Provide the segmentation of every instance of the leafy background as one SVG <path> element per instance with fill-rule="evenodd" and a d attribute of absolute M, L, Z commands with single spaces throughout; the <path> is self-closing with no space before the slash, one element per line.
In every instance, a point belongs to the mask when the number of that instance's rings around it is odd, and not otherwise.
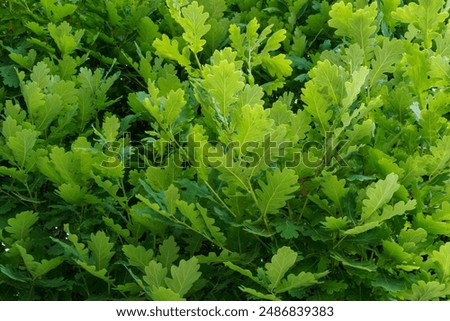
<path fill-rule="evenodd" d="M 0 113 L 0 298 L 4 300 L 182 300 L 444 300 L 450 298 L 450 90 L 450 52 L 449 3 L 442 0 L 317 1 L 303 0 L 166 0 L 42 1 L 4 0 L 0 2 Z M 208 161 L 211 157 L 195 147 L 199 144 L 217 152 L 218 165 Z M 264 143 L 268 136 L 282 148 L 274 156 Z M 246 151 L 234 149 L 230 142 L 253 147 Z"/>

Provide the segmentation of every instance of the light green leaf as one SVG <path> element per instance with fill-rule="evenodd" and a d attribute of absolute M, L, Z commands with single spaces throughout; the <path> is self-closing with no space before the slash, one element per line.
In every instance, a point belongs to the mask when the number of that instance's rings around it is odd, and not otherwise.
<path fill-rule="evenodd" d="M 220 228 L 215 225 L 215 220 L 207 215 L 207 209 L 202 207 L 200 204 L 197 204 L 197 208 L 203 219 L 205 223 L 206 227 L 213 239 L 214 240 L 215 240 L 219 246 L 223 247 L 226 241 L 226 238 L 223 232 L 221 232 Z"/>
<path fill-rule="evenodd" d="M 285 54 L 279 54 L 275 56 L 268 55 L 262 58 L 262 66 L 268 71 L 271 76 L 281 78 L 286 77 L 291 75 L 293 70 L 291 66 L 291 60 L 287 59 Z"/>
<path fill-rule="evenodd" d="M 80 185 L 70 184 L 64 183 L 58 187 L 58 189 L 56 192 L 59 196 L 67 202 L 71 204 L 78 205 L 82 204 L 85 199 L 87 195 L 87 189 L 88 188 L 79 186 Z"/>
<path fill-rule="evenodd" d="M 171 184 L 167 190 L 165 192 L 165 198 L 164 198 L 167 208 L 167 212 L 171 215 L 175 215 L 175 214 L 177 207 L 177 201 L 179 200 L 180 196 L 177 188 L 172 184 Z"/>
<path fill-rule="evenodd" d="M 189 5 L 181 9 L 182 17 L 178 18 L 177 21 L 182 27 L 184 29 L 183 38 L 188 44 L 192 52 L 197 53 L 203 50 L 203 47 L 206 42 L 202 37 L 210 30 L 211 26 L 212 25 L 206 24 L 206 20 L 208 19 L 209 15 L 207 12 L 203 12 L 204 6 L 199 6 L 196 0 Z"/>
<path fill-rule="evenodd" d="M 398 175 L 393 173 L 388 174 L 384 180 L 380 180 L 372 185 L 368 188 L 366 193 L 367 199 L 363 200 L 363 205 L 361 217 L 361 221 L 364 222 L 368 221 L 371 216 L 379 209 L 389 201 L 390 201 L 394 193 L 400 188 L 400 184 L 398 182 Z"/>
<path fill-rule="evenodd" d="M 291 125 L 290 128 L 292 131 L 293 136 L 294 134 L 293 141 L 294 143 L 305 138 L 307 133 L 311 130 L 311 125 L 310 127 L 311 119 L 310 114 L 305 110 L 298 109 L 296 114 L 294 114 L 290 121 Z"/>
<path fill-rule="evenodd" d="M 203 75 L 204 79 L 203 86 L 209 93 L 214 100 L 213 102 L 216 109 L 220 116 L 226 120 L 230 115 L 233 105 L 238 99 L 238 94 L 244 87 L 242 71 L 236 69 L 236 65 L 225 60 L 221 60 L 219 64 L 204 68 Z"/>
<path fill-rule="evenodd" d="M 260 86 L 256 85 L 250 86 L 252 85 L 246 84 L 243 90 L 239 95 L 238 100 L 238 106 L 240 107 L 244 107 L 245 105 L 256 106 L 263 106 L 265 102 L 261 99 L 264 97 L 264 93 L 262 88 Z"/>
<path fill-rule="evenodd" d="M 425 241 L 427 237 L 427 233 L 423 228 L 413 229 L 410 228 L 405 230 L 400 231 L 399 238 L 398 236 L 398 241 L 402 246 L 406 243 L 413 243 L 418 244 Z"/>
<path fill-rule="evenodd" d="M 347 153 L 351 152 L 358 148 L 359 148 L 360 144 L 366 144 L 370 138 L 373 137 L 374 130 L 376 125 L 372 119 L 366 119 L 360 124 L 355 124 L 352 128 L 345 132 L 348 139 L 346 146 L 348 146 Z"/>
<path fill-rule="evenodd" d="M 322 225 L 326 228 L 333 231 L 340 231 L 345 230 L 350 223 L 347 217 L 338 217 L 338 218 L 331 216 L 326 216 L 324 222 L 322 222 Z"/>
<path fill-rule="evenodd" d="M 63 148 L 54 146 L 52 149 L 50 155 L 50 160 L 46 157 L 41 157 L 38 161 L 38 166 L 40 171 L 54 182 L 61 185 L 65 183 L 73 185 L 80 185 L 78 180 L 80 176 L 78 172 L 75 172 L 79 166 L 77 166 L 75 158 L 72 152 L 66 152 Z"/>
<path fill-rule="evenodd" d="M 148 262 L 148 263 L 145 267 L 145 275 L 143 276 L 143 280 L 149 285 L 151 289 L 157 288 L 163 286 L 165 286 L 165 282 L 164 279 L 167 275 L 167 268 L 162 266 L 162 264 L 155 261 L 156 260 L 152 260 Z"/>
<path fill-rule="evenodd" d="M 277 50 L 281 47 L 281 43 L 285 40 L 287 31 L 283 29 L 280 29 L 275 32 L 268 38 L 266 43 L 263 49 L 260 54 L 266 55 L 273 51 Z"/>
<path fill-rule="evenodd" d="M 344 68 L 331 63 L 328 59 L 323 61 L 319 61 L 315 67 L 308 73 L 313 83 L 316 84 L 319 90 L 313 94 L 317 95 L 321 92 L 324 92 L 334 105 L 338 106 L 341 102 L 344 95 L 344 83 L 347 76 L 346 76 Z"/>
<path fill-rule="evenodd" d="M 25 211 L 20 213 L 19 213 L 13 218 L 8 219 L 8 225 L 5 229 L 11 236 L 14 240 L 22 240 L 26 238 L 29 234 L 33 225 L 38 221 L 38 214 L 31 211 Z"/>
<path fill-rule="evenodd" d="M 449 15 L 443 8 L 445 3 L 444 0 L 419 0 L 419 3 L 412 2 L 402 7 L 397 8 L 396 11 L 392 12 L 392 17 L 397 20 L 403 23 L 409 24 L 409 32 L 405 35 L 411 40 L 416 37 L 423 41 L 425 48 L 429 49 L 432 45 L 432 41 L 437 37 L 441 25 Z"/>
<path fill-rule="evenodd" d="M 92 259 L 98 271 L 106 268 L 109 266 L 109 262 L 112 257 L 115 253 L 112 249 L 113 249 L 114 245 L 110 240 L 103 231 L 99 231 L 95 234 L 91 234 L 90 240 L 87 242 L 89 250 L 91 251 Z"/>
<path fill-rule="evenodd" d="M 383 246 L 383 257 L 387 257 L 389 259 L 393 260 L 398 263 L 409 263 L 412 257 L 412 254 L 406 252 L 404 248 L 400 245 L 394 242 L 384 240 L 382 244 Z"/>
<path fill-rule="evenodd" d="M 404 201 L 397 202 L 394 206 L 388 205 L 384 206 L 383 209 L 381 216 L 377 214 L 373 215 L 367 219 L 367 222 L 377 221 L 380 222 L 390 219 L 395 216 L 402 215 L 406 212 L 415 209 L 416 205 L 416 200 L 410 200 L 406 203 L 406 205 Z"/>
<path fill-rule="evenodd" d="M 257 143 L 262 142 L 265 136 L 271 132 L 274 122 L 269 116 L 270 110 L 264 108 L 260 105 L 255 106 L 245 105 L 244 107 L 236 109 L 233 115 L 233 124 L 235 127 L 235 132 L 232 136 L 232 141 L 239 143 L 239 147 L 245 146 L 246 143 Z"/>
<path fill-rule="evenodd" d="M 363 86 L 369 73 L 369 69 L 363 66 L 357 70 L 352 73 L 352 81 L 345 82 L 345 86 L 346 94 L 345 98 L 342 99 L 342 106 L 345 108 L 349 108 L 351 104 L 355 101 Z"/>
<path fill-rule="evenodd" d="M 161 39 L 155 39 L 151 45 L 156 49 L 155 53 L 161 57 L 177 61 L 180 65 L 186 67 L 190 65 L 189 55 L 183 51 L 181 54 L 179 50 L 179 45 L 177 40 L 170 40 L 167 35 L 163 34 Z"/>
<path fill-rule="evenodd" d="M 269 289 L 273 290 L 278 286 L 281 281 L 288 270 L 295 264 L 297 257 L 297 253 L 290 248 L 285 246 L 278 249 L 277 253 L 273 256 L 270 263 L 265 263 L 266 273 L 267 277 L 270 282 L 270 286 Z"/>
<path fill-rule="evenodd" d="M 402 292 L 403 295 L 406 300 L 421 301 L 428 301 L 435 300 L 440 298 L 444 298 L 445 296 L 449 294 L 449 290 L 446 288 L 446 284 L 438 283 L 440 282 L 434 281 L 426 282 L 420 279 L 418 282 L 412 285 L 411 290 Z"/>
<path fill-rule="evenodd" d="M 178 259 L 178 252 L 180 248 L 177 245 L 173 236 L 170 236 L 168 239 L 164 240 L 162 244 L 159 246 L 159 250 L 160 254 L 157 256 L 157 260 L 165 267 L 170 267 L 174 261 Z"/>
<path fill-rule="evenodd" d="M 139 267 L 137 268 L 143 269 L 147 266 L 152 259 L 154 255 L 154 254 L 153 250 L 149 249 L 150 250 L 145 249 L 142 245 L 134 246 L 136 245 L 127 244 L 122 246 L 122 250 L 127 258 L 128 258 L 128 263 L 132 266 Z"/>
<path fill-rule="evenodd" d="M 314 119 L 317 124 L 319 129 L 324 136 L 330 128 L 330 121 L 334 113 L 329 108 L 331 105 L 330 101 L 324 98 L 324 97 L 320 92 L 320 88 L 314 81 L 308 81 L 302 90 L 302 94 L 301 98 L 305 105 L 305 109 Z"/>
<path fill-rule="evenodd" d="M 450 161 L 450 134 L 437 141 L 434 146 L 430 147 L 431 155 L 424 155 L 420 160 L 420 162 L 427 171 L 430 177 L 434 177 L 447 169 L 449 165 Z"/>
<path fill-rule="evenodd" d="M 181 260 L 178 266 L 171 266 L 171 278 L 166 278 L 165 281 L 167 286 L 176 293 L 178 293 L 182 297 L 190 290 L 192 286 L 201 276 L 201 272 L 198 271 L 200 267 L 198 263 L 198 258 L 192 257 L 187 261 Z"/>
<path fill-rule="evenodd" d="M 23 169 L 26 165 L 27 162 L 31 162 L 33 165 L 32 159 L 33 149 L 36 143 L 38 132 L 30 129 L 23 129 L 20 131 L 16 132 L 16 136 L 9 138 L 7 142 L 7 146 L 11 149 L 18 166 Z"/>
<path fill-rule="evenodd" d="M 432 79 L 434 79 L 435 86 L 447 86 L 450 82 L 450 62 L 449 57 L 442 56 L 440 55 L 430 57 L 430 70 L 429 74 Z"/>
<path fill-rule="evenodd" d="M 38 84 L 39 83 L 33 82 L 29 82 L 21 86 L 23 96 L 29 113 L 33 120 L 34 115 L 40 114 L 40 110 L 45 104 L 45 96 Z"/>
<path fill-rule="evenodd" d="M 173 183 L 177 179 L 181 176 L 182 168 L 174 163 L 173 158 L 169 158 L 167 161 L 167 165 L 163 167 L 157 166 L 149 166 L 146 171 L 145 180 L 156 192 L 166 191 Z"/>
<path fill-rule="evenodd" d="M 176 204 L 181 213 L 184 217 L 188 218 L 191 223 L 192 228 L 200 234 L 203 234 L 203 232 L 206 228 L 205 223 L 198 210 L 196 209 L 195 204 L 189 204 L 186 202 L 182 200 L 178 200 L 177 199 Z"/>
<path fill-rule="evenodd" d="M 71 54 L 78 46 L 84 33 L 84 29 L 79 29 L 72 35 L 72 27 L 65 21 L 58 26 L 57 26 L 52 23 L 48 23 L 48 30 L 51 36 L 54 40 L 62 54 L 62 55 Z"/>
<path fill-rule="evenodd" d="M 353 7 L 352 3 L 347 3 L 340 1 L 333 5 L 329 14 L 331 18 L 328 22 L 330 26 L 336 29 L 336 34 L 340 36 L 347 37 L 350 39 L 352 43 L 358 43 L 365 53 L 365 61 L 367 59 L 371 44 L 373 41 L 374 36 L 377 29 L 377 21 L 376 17 L 378 12 L 377 9 L 376 2 L 374 2 L 369 6 L 353 11 Z"/>
<path fill-rule="evenodd" d="M 35 83 L 42 89 L 48 86 L 51 80 L 49 75 L 50 71 L 49 67 L 46 63 L 41 61 L 36 64 L 33 68 L 32 72 L 30 75 L 30 80 Z"/>
<path fill-rule="evenodd" d="M 349 189 L 345 187 L 345 179 L 338 180 L 337 176 L 330 174 L 332 173 L 324 172 L 322 173 L 323 179 L 321 183 L 322 190 L 327 197 L 336 205 L 341 213 L 342 215 L 343 209 L 343 199 L 347 194 Z"/>
<path fill-rule="evenodd" d="M 433 251 L 431 258 L 435 263 L 437 268 L 437 270 L 440 276 L 442 281 L 446 281 L 447 279 L 450 275 L 450 242 L 449 242 L 444 245 L 442 245 L 439 249 L 439 251 Z"/>
<path fill-rule="evenodd" d="M 3 136 L 5 137 L 6 141 L 8 141 L 10 137 L 15 137 L 17 133 L 17 132 L 22 130 L 22 126 L 18 125 L 18 121 L 12 117 L 8 115 L 4 121 L 2 123 L 2 127 L 1 131 Z"/>
<path fill-rule="evenodd" d="M 117 116 L 113 115 L 105 118 L 103 122 L 102 128 L 102 132 L 105 140 L 105 142 L 114 142 L 119 134 L 120 122 Z"/>
<path fill-rule="evenodd" d="M 245 54 L 245 47 L 244 47 L 246 35 L 245 34 L 241 34 L 240 29 L 236 24 L 232 24 L 229 28 L 229 38 L 231 41 L 231 45 L 237 52 L 240 56 L 244 56 Z"/>
<path fill-rule="evenodd" d="M 34 122 L 36 125 L 36 129 L 41 131 L 47 129 L 52 122 L 58 117 L 63 109 L 64 105 L 61 96 L 57 94 L 47 94 L 45 98 L 45 103 L 36 115 Z"/>
<path fill-rule="evenodd" d="M 447 27 L 447 28 L 444 35 L 440 34 L 435 38 L 436 48 L 435 53 L 438 55 L 450 57 L 450 28 Z"/>
<path fill-rule="evenodd" d="M 181 89 L 174 91 L 172 90 L 168 93 L 164 108 L 164 113 L 163 111 L 164 119 L 164 123 L 168 124 L 169 128 L 173 127 L 175 122 L 180 116 L 182 112 L 182 108 L 186 105 L 186 101 L 184 98 L 184 91 Z"/>
<path fill-rule="evenodd" d="M 9 58 L 18 64 L 22 67 L 26 69 L 31 70 L 35 62 L 37 54 L 35 50 L 31 48 L 26 56 L 14 52 L 9 54 Z"/>
<path fill-rule="evenodd" d="M 404 48 L 402 42 L 398 40 L 391 40 L 384 38 L 381 46 L 375 46 L 374 53 L 375 57 L 372 61 L 372 66 L 369 78 L 370 87 L 373 87 L 382 77 L 385 73 L 394 71 L 394 64 L 400 61 L 401 57 L 404 52 Z"/>
<path fill-rule="evenodd" d="M 298 237 L 300 228 L 291 221 L 289 220 L 283 220 L 275 224 L 277 233 L 279 233 L 282 238 L 287 239 L 294 239 Z"/>
<path fill-rule="evenodd" d="M 298 189 L 298 177 L 293 169 L 288 169 L 286 168 L 281 171 L 277 168 L 274 172 L 268 171 L 266 175 L 266 182 L 260 181 L 259 184 L 261 189 L 257 190 L 256 191 L 258 206 L 262 215 L 265 216 L 268 214 L 278 214 L 280 209 L 286 205 L 286 201 L 295 196 L 291 195 Z"/>

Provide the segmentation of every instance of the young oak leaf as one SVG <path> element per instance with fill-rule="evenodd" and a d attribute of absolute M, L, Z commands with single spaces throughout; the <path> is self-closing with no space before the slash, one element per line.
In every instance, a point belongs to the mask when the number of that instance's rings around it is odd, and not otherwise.
<path fill-rule="evenodd" d="M 150 250 L 145 249 L 142 245 L 134 246 L 136 245 L 127 244 L 122 247 L 122 250 L 125 255 L 128 259 L 128 263 L 132 266 L 139 267 L 137 268 L 144 269 L 149 264 L 152 259 L 154 255 L 154 254 L 153 250 L 149 249 Z"/>
<path fill-rule="evenodd" d="M 301 99 L 306 104 L 305 108 L 306 112 L 310 114 L 318 125 L 317 126 L 324 136 L 330 128 L 330 121 L 333 115 L 332 109 L 328 109 L 332 104 L 320 93 L 320 89 L 318 85 L 312 81 L 308 81 L 302 90 L 302 94 Z"/>
<path fill-rule="evenodd" d="M 326 60 L 318 62 L 316 67 L 313 68 L 308 74 L 320 90 L 322 92 L 337 106 L 341 103 L 341 101 L 344 96 L 344 84 L 347 77 L 346 73 L 343 67 L 337 65 L 332 63 L 327 59 Z"/>
<path fill-rule="evenodd" d="M 14 240 L 22 240 L 26 238 L 29 234 L 33 225 L 38 221 L 38 214 L 31 211 L 25 211 L 20 213 L 19 213 L 13 218 L 8 219 L 8 226 L 4 230 L 9 233 Z"/>
<path fill-rule="evenodd" d="M 446 87 L 450 82 L 450 65 L 449 58 L 439 55 L 430 57 L 430 69 L 429 76 L 435 80 L 435 87 L 439 86 Z"/>
<path fill-rule="evenodd" d="M 287 200 L 291 199 L 294 196 L 292 195 L 298 188 L 298 177 L 293 169 L 284 168 L 282 172 L 277 168 L 274 172 L 268 171 L 266 175 L 266 182 L 261 181 L 259 182 L 260 188 L 256 192 L 258 202 L 258 206 L 262 215 L 265 216 L 268 214 L 278 214 L 280 209 L 285 205 Z"/>
<path fill-rule="evenodd" d="M 174 91 L 172 90 L 168 93 L 164 108 L 164 113 L 163 111 L 165 123 L 167 123 L 169 128 L 173 127 L 177 120 L 180 116 L 182 112 L 182 108 L 186 105 L 186 101 L 184 98 L 185 91 L 181 89 Z"/>
<path fill-rule="evenodd" d="M 179 45 L 177 40 L 170 40 L 167 35 L 163 34 L 161 39 L 158 38 L 153 41 L 152 46 L 156 49 L 155 53 L 161 57 L 177 61 L 180 65 L 186 67 L 190 66 L 189 53 L 185 49 L 181 54 L 179 50 Z"/>
<path fill-rule="evenodd" d="M 202 217 L 207 228 L 212 237 L 217 243 L 218 245 L 222 246 L 226 243 L 226 238 L 223 232 L 221 232 L 220 228 L 215 225 L 214 226 L 215 220 L 207 215 L 207 209 L 202 207 L 200 204 L 197 204 L 197 208 Z"/>
<path fill-rule="evenodd" d="M 171 270 L 171 278 L 165 278 L 165 282 L 169 289 L 170 289 L 177 293 L 182 297 L 188 292 L 196 281 L 200 278 L 201 274 L 199 271 L 200 266 L 198 263 L 198 258 L 193 257 L 186 261 L 182 259 L 178 266 L 172 266 L 170 272 Z"/>
<path fill-rule="evenodd" d="M 394 71 L 394 64 L 400 60 L 404 51 L 403 44 L 400 40 L 390 40 L 385 38 L 380 46 L 375 46 L 374 52 L 375 58 L 371 62 L 372 67 L 370 72 L 369 81 L 370 87 L 373 87 L 382 77 L 385 73 Z"/>
<path fill-rule="evenodd" d="M 444 34 L 440 34 L 435 38 L 436 48 L 435 52 L 437 55 L 446 56 L 450 56 L 450 28 L 447 27 L 447 28 Z"/>
<path fill-rule="evenodd" d="M 160 287 L 165 285 L 165 283 L 164 279 L 167 275 L 167 268 L 165 267 L 160 263 L 155 261 L 156 260 L 151 260 L 146 264 L 145 269 L 145 274 L 143 277 L 144 282 L 145 282 L 149 285 L 151 289 Z"/>
<path fill-rule="evenodd" d="M 99 231 L 95 234 L 91 234 L 91 239 L 87 242 L 89 250 L 91 251 L 91 258 L 94 263 L 97 270 L 106 269 L 109 265 L 110 260 L 115 253 L 112 249 L 114 248 L 114 243 L 110 242 L 110 238 L 102 231 Z"/>
<path fill-rule="evenodd" d="M 444 298 L 448 295 L 450 291 L 449 292 L 448 286 L 437 281 L 426 282 L 422 280 L 417 281 L 419 282 L 413 284 L 410 290 L 402 291 L 400 294 L 402 299 L 414 301 L 430 301 L 435 300 L 440 298 Z"/>
<path fill-rule="evenodd" d="M 380 180 L 367 189 L 367 199 L 363 200 L 363 205 L 361 217 L 361 221 L 364 222 L 369 221 L 370 217 L 379 209 L 389 201 L 390 201 L 394 194 L 401 186 L 398 182 L 398 175 L 394 173 L 390 173 L 390 174 L 386 176 L 385 180 Z"/>
<path fill-rule="evenodd" d="M 176 20 L 182 27 L 184 29 L 183 38 L 189 45 L 189 47 L 193 53 L 197 53 L 203 50 L 203 46 L 207 43 L 202 37 L 211 29 L 211 25 L 205 23 L 209 16 L 208 12 L 203 12 L 204 6 L 199 6 L 196 0 L 189 5 L 181 9 L 182 16 Z"/>
<path fill-rule="evenodd" d="M 284 77 L 290 76 L 293 70 L 291 66 L 291 60 L 286 59 L 286 54 L 279 54 L 275 56 L 268 55 L 262 56 L 261 61 L 262 65 L 269 73 L 273 77 L 283 78 Z"/>
<path fill-rule="evenodd" d="M 170 267 L 174 261 L 178 260 L 178 253 L 180 249 L 175 241 L 174 237 L 170 236 L 168 239 L 164 240 L 162 244 L 159 246 L 159 250 L 160 254 L 157 256 L 157 260 L 165 267 Z"/>
<path fill-rule="evenodd" d="M 278 249 L 277 253 L 273 256 L 270 263 L 265 264 L 266 271 L 266 275 L 270 283 L 269 289 L 272 290 L 276 288 L 283 278 L 289 269 L 295 264 L 298 254 L 290 248 L 285 246 Z"/>
<path fill-rule="evenodd" d="M 26 168 L 30 169 L 34 166 L 36 158 L 32 157 L 33 153 L 33 149 L 36 143 L 39 132 L 29 129 L 23 129 L 17 132 L 15 136 L 9 138 L 6 145 L 10 148 L 18 166 L 22 169 Z"/>
<path fill-rule="evenodd" d="M 374 36 L 377 29 L 376 25 L 377 21 L 376 17 L 378 12 L 377 7 L 375 2 L 364 8 L 358 9 L 354 12 L 352 3 L 345 3 L 341 0 L 333 5 L 329 14 L 331 18 L 328 22 L 328 25 L 336 29 L 336 35 L 349 38 L 354 43 L 358 43 L 364 51 L 366 60 Z"/>
<path fill-rule="evenodd" d="M 358 225 L 352 228 L 345 231 L 344 234 L 347 235 L 355 235 L 363 233 L 367 231 L 375 228 L 381 225 L 385 221 L 392 218 L 392 217 L 401 215 L 405 214 L 405 212 L 413 210 L 416 206 L 416 200 L 410 200 L 406 203 L 403 201 L 398 202 L 393 206 L 389 205 L 385 205 L 381 215 L 376 214 L 372 215 L 366 219 L 362 225 Z"/>
<path fill-rule="evenodd" d="M 209 93 L 213 99 L 214 106 L 221 117 L 226 121 L 229 117 L 234 104 L 238 99 L 238 93 L 243 90 L 245 84 L 244 84 L 242 71 L 237 69 L 235 64 L 222 59 L 217 65 L 204 68 L 203 75 L 204 79 L 203 86 Z"/>
<path fill-rule="evenodd" d="M 361 91 L 361 89 L 364 84 L 369 73 L 369 69 L 364 66 L 353 72 L 351 77 L 353 81 L 346 81 L 345 86 L 346 96 L 342 99 L 341 103 L 344 108 L 349 108 L 356 99 L 358 95 Z"/>
<path fill-rule="evenodd" d="M 397 8 L 396 11 L 392 12 L 392 17 L 400 22 L 410 24 L 406 35 L 409 39 L 416 37 L 423 41 L 425 48 L 429 49 L 432 45 L 432 40 L 436 38 L 439 33 L 439 29 L 445 20 L 449 15 L 447 11 L 443 9 L 445 3 L 444 0 L 420 0 L 418 4 L 414 2 L 409 3 L 402 7 Z"/>
<path fill-rule="evenodd" d="M 327 172 L 323 172 L 323 179 L 321 183 L 322 190 L 325 195 L 337 206 L 342 215 L 343 209 L 343 199 L 347 194 L 350 188 L 345 188 L 345 183 L 346 183 L 344 179 L 338 180 L 337 176 L 331 174 Z"/>
<path fill-rule="evenodd" d="M 234 124 L 236 124 L 235 132 L 232 136 L 232 141 L 240 144 L 237 146 L 244 146 L 244 144 L 249 143 L 261 142 L 266 134 L 271 133 L 274 122 L 273 120 L 269 118 L 270 110 L 264 108 L 260 105 L 255 106 L 245 105 L 244 107 L 236 109 L 233 115 Z"/>
<path fill-rule="evenodd" d="M 433 251 L 432 256 L 431 254 L 431 259 L 435 262 L 436 268 L 442 280 L 446 280 L 450 275 L 450 244 L 449 242 L 444 245 L 442 245 L 439 249 L 439 251 Z"/>
<path fill-rule="evenodd" d="M 57 45 L 63 56 L 64 55 L 69 54 L 73 52 L 78 46 L 84 33 L 84 29 L 79 29 L 72 34 L 72 28 L 69 23 L 65 21 L 57 26 L 52 23 L 48 23 L 48 30 L 50 35 L 53 39 Z"/>

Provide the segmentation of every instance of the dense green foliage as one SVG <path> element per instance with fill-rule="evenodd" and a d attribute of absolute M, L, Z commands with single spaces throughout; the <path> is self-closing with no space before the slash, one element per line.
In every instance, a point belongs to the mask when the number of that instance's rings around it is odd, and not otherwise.
<path fill-rule="evenodd" d="M 450 46 L 449 1 L 439 0 L 320 1 L 314 0 L 70 0 L 4 0 L 0 4 L 0 298 L 4 300 L 180 300 L 298 300 L 430 300 L 450 298 Z"/>

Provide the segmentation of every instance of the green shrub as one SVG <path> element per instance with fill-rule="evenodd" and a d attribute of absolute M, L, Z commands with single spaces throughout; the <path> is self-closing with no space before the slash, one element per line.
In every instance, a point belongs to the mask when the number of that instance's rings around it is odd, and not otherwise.
<path fill-rule="evenodd" d="M 448 9 L 443 0 L 410 2 L 404 5 L 397 1 L 319 1 L 227 0 L 29 1 L 13 0 L 0 3 L 2 54 L 0 58 L 1 93 L 0 178 L 0 298 L 4 300 L 248 300 L 434 300 L 450 298 L 450 125 L 450 35 Z"/>

